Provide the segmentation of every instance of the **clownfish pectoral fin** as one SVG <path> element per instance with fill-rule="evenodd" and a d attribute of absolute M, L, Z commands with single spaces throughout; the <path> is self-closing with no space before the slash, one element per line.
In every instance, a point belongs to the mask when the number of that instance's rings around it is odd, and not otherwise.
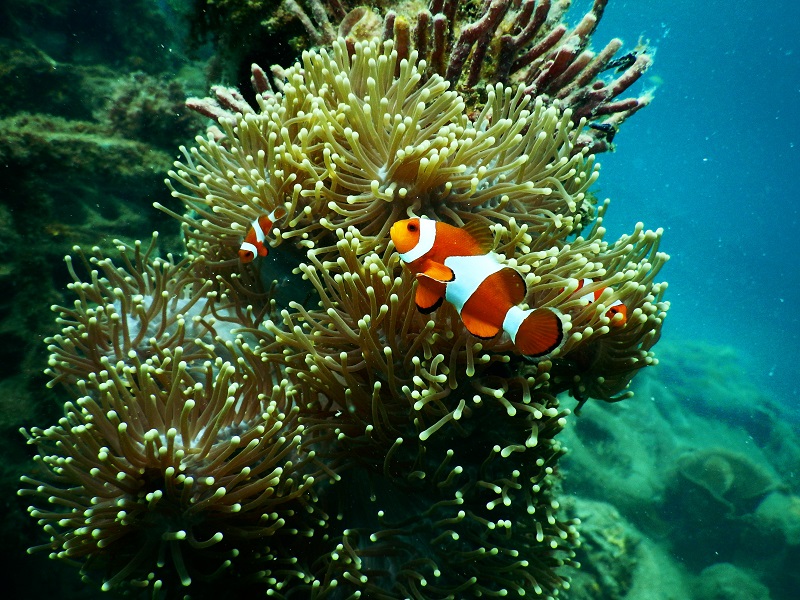
<path fill-rule="evenodd" d="M 509 309 L 502 327 L 509 334 L 517 349 L 520 353 L 534 358 L 548 355 L 561 346 L 564 340 L 563 323 L 561 314 L 556 310 L 544 307 L 533 310 L 523 310 L 516 306 Z"/>
<path fill-rule="evenodd" d="M 434 311 L 442 304 L 445 293 L 445 284 L 425 276 L 418 275 L 417 280 L 418 281 L 415 298 L 415 302 L 418 310 L 424 314 L 427 314 Z"/>
<path fill-rule="evenodd" d="M 263 243 L 257 246 L 258 248 L 258 254 L 260 257 L 264 257 L 268 255 L 268 247 Z"/>
<path fill-rule="evenodd" d="M 461 317 L 465 327 L 469 333 L 476 337 L 484 339 L 489 339 L 494 337 L 499 333 L 500 329 L 496 324 L 489 322 L 477 315 L 472 314 L 462 310 Z"/>
<path fill-rule="evenodd" d="M 441 283 L 445 283 L 453 281 L 455 278 L 454 272 L 448 267 L 441 263 L 431 261 L 427 261 L 422 271 L 418 275 L 418 279 L 421 275 Z"/>

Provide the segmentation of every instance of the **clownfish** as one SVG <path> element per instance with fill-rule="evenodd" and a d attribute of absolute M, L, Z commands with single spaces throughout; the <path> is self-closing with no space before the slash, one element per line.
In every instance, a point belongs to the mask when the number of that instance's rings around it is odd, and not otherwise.
<path fill-rule="evenodd" d="M 526 297 L 526 286 L 524 278 L 517 270 L 502 263 L 501 256 L 491 251 L 493 239 L 489 229 L 470 226 L 460 228 L 430 219 L 411 218 L 394 223 L 389 233 L 401 259 L 417 277 L 415 304 L 422 313 L 432 313 L 445 299 L 455 306 L 467 330 L 476 337 L 487 339 L 494 337 L 502 330 L 508 334 L 520 353 L 533 357 L 541 357 L 549 354 L 561 346 L 564 340 L 562 316 L 557 310 L 546 308 L 524 310 L 518 306 Z"/>
<path fill-rule="evenodd" d="M 611 325 L 615 327 L 620 327 L 626 324 L 627 318 L 627 306 L 618 299 L 610 304 L 610 306 L 605 315 L 611 320 Z M 594 302 L 599 299 L 606 287 L 603 287 L 592 293 L 586 293 L 581 295 L 579 299 L 584 306 Z M 586 286 L 595 282 L 592 279 L 584 278 L 578 281 L 579 283 L 574 294 L 576 294 Z M 622 319 L 613 319 L 618 314 L 622 315 Z"/>
<path fill-rule="evenodd" d="M 248 263 L 254 260 L 255 256 L 267 256 L 268 252 L 268 248 L 266 244 L 266 236 L 270 233 L 275 221 L 281 218 L 286 214 L 286 210 L 282 207 L 278 207 L 268 215 L 263 215 L 252 222 L 250 228 L 245 236 L 238 252 L 239 258 L 242 263 Z"/>

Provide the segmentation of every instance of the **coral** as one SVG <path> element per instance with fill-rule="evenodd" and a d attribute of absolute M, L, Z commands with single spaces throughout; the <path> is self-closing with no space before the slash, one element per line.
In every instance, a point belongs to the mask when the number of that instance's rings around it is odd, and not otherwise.
<path fill-rule="evenodd" d="M 578 418 L 570 418 L 558 439 L 567 450 L 560 462 L 564 496 L 593 500 L 613 504 L 623 519 L 642 533 L 630 590 L 624 596 L 627 600 L 650 598 L 654 593 L 679 598 L 705 597 L 696 591 L 707 585 L 710 597 L 738 597 L 723 585 L 726 577 L 737 582 L 743 572 L 741 590 L 750 590 L 749 579 L 769 588 L 769 598 L 794 599 L 798 584 L 797 570 L 792 567 L 798 559 L 798 506 L 795 477 L 793 418 L 787 407 L 755 382 L 748 361 L 728 347 L 679 339 L 659 342 L 659 367 L 639 374 L 633 382 L 634 401 L 611 404 L 588 402 Z M 612 547 L 594 556 L 597 546 L 589 517 L 583 512 L 570 512 L 571 502 L 563 501 L 569 514 L 580 517 L 581 546 L 575 554 L 582 567 L 571 582 L 570 598 L 597 598 L 596 586 L 602 586 L 604 597 L 615 598 L 614 587 L 595 574 L 594 567 L 617 555 Z M 729 567 L 701 572 L 720 563 L 730 563 Z M 621 573 L 613 581 L 627 581 Z M 613 566 L 632 558 L 628 555 Z M 611 525 L 601 531 L 615 531 Z"/>
<path fill-rule="evenodd" d="M 637 565 L 645 552 L 642 535 L 626 521 L 614 507 L 605 503 L 570 497 L 565 509 L 580 519 L 581 543 L 575 558 L 581 562 L 581 568 L 571 583 L 569 597 L 575 599 L 601 597 L 607 599 L 625 598 L 632 585 Z"/>
<path fill-rule="evenodd" d="M 71 0 L 13 0 L 0 7 L 0 144 L 2 207 L 0 214 L 1 261 L 0 274 L 4 292 L 0 305 L 0 381 L 7 432 L 21 425 L 56 419 L 59 411 L 55 396 L 44 390 L 41 372 L 47 363 L 47 351 L 40 341 L 53 332 L 47 306 L 64 302 L 66 277 L 62 258 L 75 245 L 108 247 L 115 236 L 129 241 L 163 226 L 168 219 L 147 212 L 154 199 L 169 197 L 159 181 L 171 162 L 174 145 L 192 138 L 199 126 L 198 117 L 179 105 L 188 87 L 174 76 L 180 63 L 183 75 L 190 72 L 166 18 L 149 2 L 131 2 L 119 7 L 89 5 Z M 113 93 L 130 69 L 148 72 L 147 81 L 159 80 L 173 95 L 172 112 L 181 112 L 189 126 L 174 128 L 174 115 L 162 115 L 163 131 L 172 131 L 154 143 L 146 129 L 131 137 L 131 130 L 117 131 L 108 116 L 118 108 L 131 117 L 135 103 L 126 103 Z M 8 520 L 4 534 L 21 539 L 30 534 Z M 12 456 L 15 436 L 2 435 L 0 453 Z M 160 242 L 163 248 L 178 247 L 178 236 L 165 230 Z M 17 476 L 4 479 L 6 493 L 15 489 Z M 25 469 L 22 460 L 9 464 L 9 473 Z M 14 570 L 21 582 L 29 575 L 22 570 Z M 162 110 L 166 104 L 158 103 L 153 107 Z"/>
<path fill-rule="evenodd" d="M 98 123 L 40 114 L 18 114 L 0 119 L 0 134 L 3 138 L 0 159 L 5 167 L 0 176 L 0 185 L 5 191 L 0 227 L 3 242 L 0 272 L 6 292 L 0 302 L 0 341 L 1 351 L 0 385 L 5 389 L 13 388 L 22 405 L 33 406 L 43 383 L 38 376 L 48 360 L 40 341 L 50 333 L 49 319 L 40 318 L 50 304 L 63 302 L 62 292 L 64 284 L 63 256 L 76 244 L 106 243 L 96 235 L 99 229 L 125 238 L 154 225 L 154 218 L 142 210 L 143 198 L 161 195 L 155 174 L 169 167 L 170 155 L 145 143 L 112 136 Z"/>
<path fill-rule="evenodd" d="M 769 600 L 771 597 L 768 588 L 761 583 L 751 574 L 729 563 L 717 563 L 703 570 L 697 581 L 695 599 L 700 600 Z"/>
<path fill-rule="evenodd" d="M 284 1 L 268 0 L 197 0 L 191 3 L 176 3 L 178 11 L 185 14 L 188 22 L 190 44 L 196 48 L 203 49 L 210 40 L 215 53 L 208 66 L 212 81 L 237 81 L 243 78 L 252 62 L 266 60 L 282 63 L 292 60 L 311 43 L 318 44 L 322 41 L 304 9 L 292 0 Z M 318 23 L 326 24 L 330 31 L 330 21 L 319 0 L 314 0 L 315 11 L 311 11 Z M 327 37 L 326 42 L 332 41 L 333 37 Z M 313 35 L 308 34 L 313 29 Z"/>
<path fill-rule="evenodd" d="M 615 58 L 624 43 L 616 37 L 598 52 L 590 50 L 591 39 L 609 0 L 595 0 L 590 10 L 572 28 L 564 21 L 571 2 L 544 0 L 485 0 L 479 9 L 471 3 L 452 0 L 431 0 L 427 9 L 420 9 L 416 3 L 377 3 L 383 15 L 383 25 L 369 7 L 357 6 L 345 14 L 344 2 L 328 1 L 330 14 L 342 19 L 338 33 L 352 42 L 379 36 L 395 40 L 400 58 L 407 58 L 414 50 L 425 63 L 424 76 L 439 74 L 457 90 L 473 93 L 493 84 L 524 84 L 526 94 L 540 98 L 549 105 L 555 102 L 573 110 L 576 119 L 585 118 L 593 121 L 580 142 L 595 153 L 613 149 L 614 136 L 624 121 L 651 101 L 651 92 L 623 99 L 617 98 L 632 86 L 652 64 L 653 53 L 641 39 L 633 50 Z M 329 44 L 335 37 L 322 1 L 308 0 L 310 10 L 306 12 L 295 0 L 286 0 L 282 5 L 300 21 L 313 45 Z M 612 76 L 602 75 L 613 70 Z"/>
<path fill-rule="evenodd" d="M 51 383 L 73 397 L 56 426 L 25 431 L 37 451 L 37 474 L 24 478 L 20 494 L 31 499 L 30 511 L 51 539 L 37 548 L 76 562 L 106 589 L 152 588 L 154 595 L 212 595 L 215 582 L 276 597 L 414 599 L 530 594 L 551 599 L 568 587 L 579 523 L 560 512 L 558 462 L 565 451 L 558 438 L 570 414 L 556 396 L 567 390 L 582 404 L 591 396 L 612 402 L 628 396 L 628 383 L 640 368 L 656 363 L 652 352 L 668 306 L 656 274 L 668 257 L 658 250 L 661 233 L 639 226 L 613 244 L 604 240 L 607 202 L 599 203 L 589 189 L 598 176 L 594 155 L 581 137 L 587 121 L 544 96 L 532 97 L 524 84 L 489 82 L 479 111 L 469 107 L 463 88 L 452 89 L 443 74 L 428 71 L 419 48 L 404 46 L 395 29 L 394 40 L 333 40 L 326 49 L 303 52 L 302 61 L 280 72 L 285 79 L 270 92 L 267 73 L 256 67 L 257 110 L 226 88 L 216 88 L 217 102 L 194 103 L 217 121 L 217 129 L 183 152 L 166 182 L 184 210 L 156 205 L 181 223 L 186 243 L 183 258 L 156 258 L 156 244 L 121 247 L 115 260 L 97 247 L 68 259 L 75 305 L 55 308 L 63 331 L 49 339 Z M 414 307 L 415 280 L 403 265 L 387 233 L 394 221 L 414 215 L 489 230 L 495 253 L 525 278 L 528 306 L 550 306 L 563 316 L 564 345 L 539 361 L 520 356 L 505 336 L 484 340 L 471 336 L 450 304 L 424 315 Z M 280 207 L 287 211 L 271 232 L 274 249 L 266 261 L 239 262 L 237 250 L 251 221 Z M 284 299 L 272 281 L 288 276 L 297 289 L 294 299 Z M 627 307 L 627 323 L 608 317 L 608 305 L 618 300 Z M 486 4 L 490 16 L 509 3 Z M 598 299 L 587 304 L 579 296 L 597 291 Z"/>
<path fill-rule="evenodd" d="M 800 546 L 800 497 L 779 492 L 773 492 L 766 496 L 755 511 L 755 515 L 759 529 L 777 535 L 786 544 L 790 546 Z"/>
<path fill-rule="evenodd" d="M 164 217 L 148 209 L 153 200 L 170 197 L 161 183 L 177 143 L 191 139 L 196 132 L 183 129 L 169 144 L 169 152 L 151 142 L 145 131 L 134 140 L 112 129 L 104 117 L 109 97 L 118 80 L 125 81 L 128 70 L 145 71 L 177 89 L 176 97 L 189 93 L 184 77 L 192 71 L 177 39 L 171 36 L 171 23 L 152 2 L 137 1 L 118 6 L 107 4 L 93 6 L 71 0 L 12 0 L 0 6 L 0 142 L 2 203 L 0 211 L 0 283 L 3 289 L 0 312 L 0 453 L 4 458 L 0 481 L 0 492 L 6 499 L 15 495 L 20 475 L 28 470 L 31 452 L 17 432 L 20 426 L 57 423 L 66 397 L 60 389 L 45 389 L 48 352 L 41 340 L 55 332 L 48 306 L 66 303 L 68 275 L 62 258 L 75 245 L 109 248 L 114 237 L 130 241 L 160 227 L 160 251 L 179 247 L 179 239 Z M 12 597 L 51 595 L 67 598 L 81 585 L 71 566 L 49 562 L 45 552 L 31 558 L 23 552 L 42 531 L 25 513 L 25 505 L 21 501 L 8 506 L 0 530 L 6 555 L 11 557 L 4 570 L 6 594 Z"/>
<path fill-rule="evenodd" d="M 568 451 L 561 463 L 565 477 L 565 488 L 569 493 L 610 503 L 619 510 L 626 519 L 645 532 L 659 534 L 667 528 L 661 521 L 661 512 L 666 482 L 659 476 L 661 463 L 666 460 L 674 460 L 677 442 L 669 423 L 662 419 L 637 379 L 633 384 L 637 387 L 632 409 L 627 401 L 610 405 L 588 402 L 579 417 L 569 421 L 560 439 Z"/>
<path fill-rule="evenodd" d="M 139 70 L 153 73 L 176 70 L 179 66 L 183 57 L 177 52 L 165 52 L 163 48 L 176 48 L 181 34 L 176 23 L 164 14 L 163 8 L 145 0 L 134 0 L 119 7 L 102 6 L 98 7 L 89 6 L 78 0 L 8 0 L 1 9 L 0 38 L 12 39 L 17 48 L 23 47 L 31 56 L 48 58 L 52 68 L 67 71 L 63 74 L 50 73 L 57 78 L 82 70 L 92 71 L 97 65 L 106 65 L 125 70 Z M 38 80 L 34 75 L 25 75 L 24 84 Z M 42 84 L 39 80 L 39 94 L 41 99 Z"/>
<path fill-rule="evenodd" d="M 185 89 L 177 80 L 154 77 L 141 72 L 136 72 L 116 82 L 106 106 L 98 115 L 100 121 L 106 123 L 109 129 L 121 137 L 147 141 L 160 147 L 172 149 L 176 145 L 192 137 L 198 129 L 197 116 L 185 107 Z"/>
<path fill-rule="evenodd" d="M 44 115 L 23 114 L 0 120 L 0 131 L 6 141 L 0 151 L 0 159 L 9 165 L 41 172 L 52 163 L 62 172 L 68 168 L 74 173 L 90 169 L 105 180 L 106 185 L 125 188 L 130 182 L 145 180 L 144 174 L 166 168 L 169 163 L 169 155 L 165 152 L 153 151 L 143 143 L 121 137 L 109 136 L 107 130 L 95 123 Z M 100 210 L 111 210 L 111 206 L 105 205 Z"/>
<path fill-rule="evenodd" d="M 679 458 L 676 467 L 677 475 L 706 491 L 714 501 L 718 502 L 731 514 L 740 514 L 752 511 L 754 502 L 763 498 L 766 494 L 782 486 L 780 482 L 769 469 L 756 463 L 745 455 L 720 448 L 708 448 L 685 454 Z"/>

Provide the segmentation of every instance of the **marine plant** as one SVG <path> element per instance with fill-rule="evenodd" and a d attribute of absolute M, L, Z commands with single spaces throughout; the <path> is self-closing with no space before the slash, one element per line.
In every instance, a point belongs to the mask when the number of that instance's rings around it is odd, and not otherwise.
<path fill-rule="evenodd" d="M 273 89 L 264 70 L 254 67 L 257 107 L 226 88 L 217 88 L 216 102 L 193 103 L 215 117 L 216 125 L 178 160 L 166 183 L 184 208 L 158 207 L 180 220 L 186 241 L 184 258 L 157 257 L 156 244 L 120 247 L 118 259 L 76 248 L 77 261 L 69 259 L 75 306 L 55 308 L 63 332 L 50 339 L 52 383 L 73 396 L 57 426 L 24 432 L 37 449 L 36 472 L 22 481 L 31 512 L 51 539 L 37 548 L 80 565 L 86 576 L 101 578 L 103 589 L 148 590 L 155 595 L 204 597 L 217 586 L 287 598 L 451 598 L 473 596 L 533 595 L 551 598 L 567 587 L 580 523 L 558 511 L 558 460 L 564 451 L 556 437 L 570 414 L 559 394 L 613 401 L 628 397 L 627 386 L 637 370 L 650 364 L 668 304 L 655 277 L 667 257 L 658 250 L 661 233 L 637 225 L 631 234 L 608 243 L 602 223 L 609 203 L 599 203 L 590 188 L 598 177 L 597 146 L 585 140 L 586 119 L 571 105 L 512 80 L 489 82 L 480 90 L 451 89 L 451 82 L 425 59 L 430 53 L 399 38 L 396 15 L 391 35 L 357 39 L 343 37 L 304 52 Z M 425 315 L 415 307 L 415 279 L 403 265 L 388 234 L 392 223 L 414 215 L 488 232 L 493 251 L 525 278 L 527 306 L 551 308 L 563 317 L 564 344 L 541 358 L 525 357 L 505 335 L 483 340 L 469 334 L 451 303 Z M 270 257 L 245 263 L 237 256 L 243 237 L 257 219 L 278 209 L 282 215 L 269 234 Z M 480 20 L 507 18 L 510 32 L 551 4 L 489 2 Z M 560 2 L 547 23 L 556 29 L 563 12 Z M 626 307 L 625 319 L 608 311 L 617 300 Z M 435 16 L 455 3 L 433 3 L 430 13 Z"/>

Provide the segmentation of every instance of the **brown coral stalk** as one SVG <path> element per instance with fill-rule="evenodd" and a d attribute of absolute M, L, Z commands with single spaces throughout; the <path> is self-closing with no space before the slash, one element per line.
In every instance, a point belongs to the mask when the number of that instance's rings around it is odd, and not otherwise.
<path fill-rule="evenodd" d="M 456 82 L 460 76 L 466 61 L 476 42 L 480 40 L 488 43 L 489 38 L 493 35 L 503 17 L 509 9 L 510 0 L 486 0 L 483 15 L 479 20 L 463 28 L 456 44 L 451 53 L 449 64 L 444 78 L 452 83 Z M 484 49 L 477 60 L 472 61 L 479 66 L 473 68 L 479 71 L 483 56 Z"/>

